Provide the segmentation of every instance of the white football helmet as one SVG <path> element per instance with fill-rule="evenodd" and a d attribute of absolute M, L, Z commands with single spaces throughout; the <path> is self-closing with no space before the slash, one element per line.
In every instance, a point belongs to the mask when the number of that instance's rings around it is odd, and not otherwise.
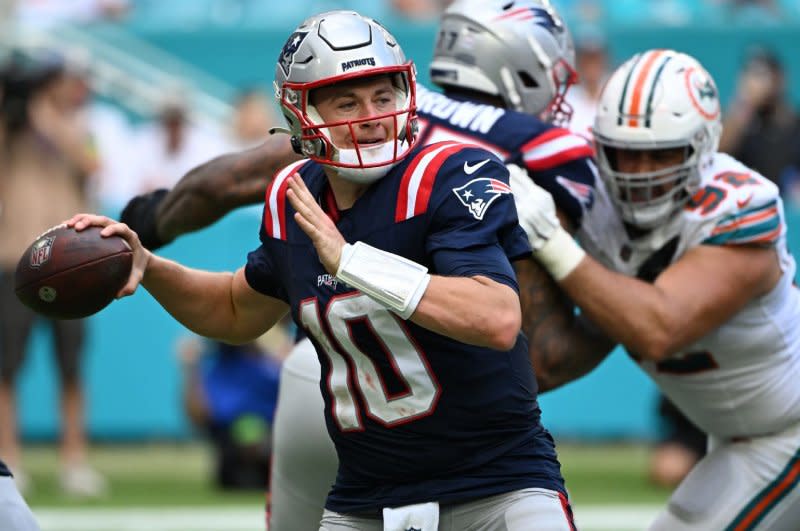
<path fill-rule="evenodd" d="M 369 183 L 382 177 L 409 152 L 417 139 L 417 124 L 415 94 L 415 72 L 413 62 L 406 61 L 403 51 L 392 35 L 377 22 L 352 11 L 333 11 L 311 17 L 303 22 L 287 40 L 278 59 L 274 83 L 277 100 L 288 123 L 293 147 L 298 153 L 327 166 L 335 167 L 341 177 L 358 183 Z M 344 121 L 324 123 L 317 110 L 309 101 L 309 94 L 313 89 L 345 81 L 378 75 L 390 75 L 395 90 L 397 102 L 395 112 Z M 394 139 L 378 145 L 366 147 L 356 141 L 354 128 L 360 123 L 388 117 L 394 118 Z M 347 125 L 353 138 L 354 149 L 344 149 L 333 144 L 329 127 Z"/>
<path fill-rule="evenodd" d="M 567 123 L 573 111 L 564 100 L 566 90 L 579 79 L 574 68 L 575 56 L 572 38 L 562 18 L 548 0 L 456 0 L 444 11 L 439 27 L 439 33 L 430 70 L 431 81 L 443 87 L 455 87 L 500 97 L 508 108 L 538 116 L 549 122 Z"/>
<path fill-rule="evenodd" d="M 701 168 L 710 163 L 717 149 L 721 132 L 719 95 L 713 79 L 697 60 L 685 54 L 670 50 L 654 49 L 637 55 L 627 61 L 614 72 L 602 91 L 593 129 L 600 172 L 623 219 L 629 224 L 641 229 L 652 229 L 664 223 L 688 201 L 699 186 Z M 618 150 L 660 150 L 684 147 L 685 153 L 680 164 L 654 171 L 639 173 L 625 173 L 619 170 L 616 161 Z"/>

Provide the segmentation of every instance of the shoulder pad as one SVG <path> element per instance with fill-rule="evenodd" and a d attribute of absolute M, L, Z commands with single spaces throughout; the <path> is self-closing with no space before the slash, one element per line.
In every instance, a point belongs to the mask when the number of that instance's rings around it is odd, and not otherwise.
<path fill-rule="evenodd" d="M 689 218 L 709 227 L 702 244 L 714 245 L 772 244 L 781 236 L 785 228 L 782 205 L 777 187 L 770 181 L 740 164 L 717 165 L 704 175 L 702 188 L 695 193 L 686 208 L 689 212 Z"/>

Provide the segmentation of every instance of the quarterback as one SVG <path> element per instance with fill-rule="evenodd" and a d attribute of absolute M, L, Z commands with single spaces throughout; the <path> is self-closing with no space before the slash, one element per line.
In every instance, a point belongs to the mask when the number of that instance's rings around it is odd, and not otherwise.
<path fill-rule="evenodd" d="M 337 475 L 326 502 L 320 530 L 404 531 L 455 528 L 526 530 L 531 527 L 568 531 L 574 526 L 551 436 L 541 425 L 535 380 L 523 333 L 517 284 L 510 262 L 531 253 L 525 236 L 518 224 L 506 168 L 500 159 L 482 148 L 450 141 L 418 145 L 414 69 L 393 37 L 378 23 L 349 11 L 334 11 L 309 18 L 288 37 L 275 69 L 276 91 L 292 141 L 306 157 L 278 171 L 267 190 L 259 247 L 248 254 L 247 264 L 232 274 L 192 270 L 148 252 L 128 226 L 99 216 L 77 215 L 68 222 L 79 230 L 93 224 L 126 238 L 135 252 L 132 276 L 119 295 L 130 295 L 141 282 L 176 319 L 199 334 L 231 342 L 247 341 L 264 332 L 288 312 L 313 343 L 322 366 L 320 382 L 328 431 L 340 460 Z"/>

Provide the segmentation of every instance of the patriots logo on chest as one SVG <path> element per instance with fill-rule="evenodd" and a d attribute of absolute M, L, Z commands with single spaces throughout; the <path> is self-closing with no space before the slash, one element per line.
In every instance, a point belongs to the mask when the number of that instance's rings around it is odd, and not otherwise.
<path fill-rule="evenodd" d="M 476 178 L 464 185 L 453 189 L 453 191 L 461 203 L 468 208 L 473 217 L 478 220 L 483 220 L 486 212 L 491 204 L 502 195 L 511 193 L 511 188 L 505 182 L 492 178 Z"/>

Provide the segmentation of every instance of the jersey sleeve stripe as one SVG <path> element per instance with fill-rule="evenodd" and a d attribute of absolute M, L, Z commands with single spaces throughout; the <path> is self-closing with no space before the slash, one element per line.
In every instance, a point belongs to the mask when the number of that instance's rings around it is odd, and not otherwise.
<path fill-rule="evenodd" d="M 533 169 L 546 169 L 556 164 L 562 164 L 578 158 L 590 157 L 594 155 L 591 144 L 583 137 L 563 129 L 552 129 L 525 145 L 521 150 L 526 164 Z"/>
<path fill-rule="evenodd" d="M 561 146 L 551 146 L 553 149 L 538 151 L 536 158 L 529 154 L 525 155 L 524 160 L 526 166 L 529 170 L 538 171 L 542 171 L 580 159 L 590 158 L 594 156 L 594 152 L 592 148 L 585 140 L 581 138 L 582 144 L 576 141 L 562 144 Z"/>
<path fill-rule="evenodd" d="M 761 223 L 771 218 L 779 218 L 779 213 L 777 207 L 773 203 L 771 207 L 736 215 L 735 217 L 729 218 L 722 221 L 717 225 L 712 234 L 735 230 Z"/>
<path fill-rule="evenodd" d="M 417 153 L 413 161 L 408 165 L 401 180 L 396 207 L 395 221 L 399 222 L 409 219 L 426 211 L 436 174 L 443 163 L 450 154 L 467 146 L 450 141 L 446 141 L 429 146 Z"/>
<path fill-rule="evenodd" d="M 703 244 L 720 245 L 737 245 L 759 243 L 773 243 L 778 239 L 783 231 L 783 227 L 779 216 L 774 216 L 761 223 L 744 227 L 738 227 L 734 229 L 716 234 L 705 240 Z"/>
<path fill-rule="evenodd" d="M 520 149 L 521 152 L 525 153 L 532 150 L 538 146 L 545 144 L 555 139 L 575 135 L 567 129 L 555 127 L 547 130 L 525 144 Z"/>
<path fill-rule="evenodd" d="M 264 224 L 266 232 L 270 237 L 277 239 L 286 240 L 286 190 L 288 186 L 288 177 L 299 171 L 302 166 L 309 161 L 304 159 L 293 163 L 278 172 L 268 187 L 265 200 L 266 204 L 264 220 Z"/>

